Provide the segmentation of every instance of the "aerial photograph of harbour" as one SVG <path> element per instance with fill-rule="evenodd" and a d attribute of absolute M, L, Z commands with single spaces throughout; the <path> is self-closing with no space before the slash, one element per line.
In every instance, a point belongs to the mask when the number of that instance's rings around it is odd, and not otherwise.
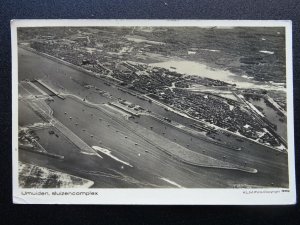
<path fill-rule="evenodd" d="M 289 188 L 287 109 L 286 34 L 285 27 L 241 27 L 208 26 L 204 27 L 164 26 L 112 26 L 86 27 L 63 26 L 59 27 L 17 27 L 18 58 L 18 185 L 22 188 Z"/>

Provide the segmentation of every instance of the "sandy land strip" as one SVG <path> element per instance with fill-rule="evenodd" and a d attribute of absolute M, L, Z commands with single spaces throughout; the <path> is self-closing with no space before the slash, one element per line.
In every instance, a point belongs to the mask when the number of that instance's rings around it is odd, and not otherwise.
<path fill-rule="evenodd" d="M 91 187 L 94 183 L 93 181 L 76 176 L 46 168 L 26 163 L 19 162 L 19 168 L 18 166 L 19 176 L 19 186 L 23 188 L 87 188 Z"/>

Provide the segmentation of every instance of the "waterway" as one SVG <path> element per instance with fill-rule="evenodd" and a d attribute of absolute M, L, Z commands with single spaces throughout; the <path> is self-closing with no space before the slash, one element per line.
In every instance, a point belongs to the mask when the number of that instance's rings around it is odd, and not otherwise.
<path fill-rule="evenodd" d="M 287 138 L 287 122 L 285 117 L 279 115 L 276 110 L 266 104 L 265 100 L 262 98 L 261 98 L 258 100 L 249 99 L 249 103 L 250 101 L 254 106 L 258 106 L 262 108 L 263 109 L 263 113 L 266 117 L 272 123 L 277 126 L 276 133 L 278 134 L 286 140 Z"/>
<path fill-rule="evenodd" d="M 243 74 L 240 75 L 232 73 L 227 70 L 223 70 L 212 68 L 201 63 L 193 61 L 181 60 L 172 60 L 163 62 L 148 64 L 154 67 L 159 67 L 171 70 L 171 71 L 175 71 L 182 74 L 198 76 L 223 81 L 232 84 L 236 84 L 238 88 L 257 88 L 269 90 L 276 90 L 285 91 L 284 87 L 281 84 L 261 82 L 256 81 Z"/>
<path fill-rule="evenodd" d="M 107 182 L 97 177 L 95 187 L 168 187 L 168 183 L 162 180 L 161 177 L 166 178 L 184 187 L 231 187 L 235 184 L 243 184 L 269 186 L 273 184 L 279 186 L 287 186 L 287 159 L 285 155 L 279 156 L 273 151 L 267 153 L 262 145 L 249 146 L 249 151 L 234 151 L 219 147 L 208 146 L 206 152 L 210 157 L 215 157 L 228 154 L 237 162 L 247 159 L 250 165 L 258 170 L 258 174 L 250 174 L 243 172 L 218 169 L 212 169 L 189 166 L 178 162 L 132 133 L 112 119 L 106 116 L 97 109 L 87 108 L 73 100 L 56 98 L 50 105 L 56 118 L 91 146 L 100 146 L 99 140 L 106 147 L 112 150 L 112 154 L 124 161 L 130 163 L 133 167 L 127 167 L 107 156 L 102 155 L 107 163 L 103 164 L 119 173 L 123 174 L 123 178 L 138 181 L 135 186 L 132 182 L 115 183 L 109 177 Z M 115 98 L 121 98 L 139 105 L 158 114 L 187 125 L 192 123 L 190 119 L 182 117 L 154 103 L 150 103 L 130 94 L 123 92 L 113 85 L 109 86 L 101 80 L 33 53 L 19 49 L 19 79 L 29 79 L 40 78 L 55 89 L 65 93 L 72 93 L 91 102 L 102 104 L 113 100 L 108 97 L 104 97 L 92 88 L 84 88 L 82 84 L 92 84 L 102 91 L 107 91 Z M 47 161 L 47 164 L 72 172 L 77 165 L 69 163 L 65 165 Z M 184 135 L 174 130 L 168 135 L 175 135 L 182 145 L 188 146 Z M 46 159 L 36 159 L 43 156 L 33 156 L 33 153 L 26 156 L 26 160 L 43 164 Z M 198 140 L 193 147 L 191 143 L 189 149 L 198 150 L 197 146 L 202 146 L 205 142 Z M 145 120 L 140 124 L 149 130 L 149 125 L 154 122 Z M 88 168 L 89 177 L 85 178 L 95 181 L 95 177 L 92 173 L 92 168 Z M 154 129 L 162 130 L 165 126 L 161 123 L 155 125 Z M 80 167 L 80 171 L 86 171 L 86 166 Z M 103 119 L 103 122 L 98 121 L 99 117 Z M 95 169 L 100 173 L 101 169 Z M 83 176 L 82 172 L 77 176 Z M 128 140 L 124 141 L 126 135 Z M 100 164 L 105 161 L 100 160 Z M 68 113 L 67 117 L 64 112 Z"/>

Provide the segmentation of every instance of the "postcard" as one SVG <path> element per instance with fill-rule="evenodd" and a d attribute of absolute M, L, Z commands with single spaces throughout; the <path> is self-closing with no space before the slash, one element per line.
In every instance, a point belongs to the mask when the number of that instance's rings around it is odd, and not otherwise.
<path fill-rule="evenodd" d="M 277 205 L 296 204 L 294 152 L 292 48 L 292 21 L 221 20 L 12 20 L 11 25 L 12 51 L 12 120 L 13 188 L 13 202 L 20 204 L 118 204 L 211 205 Z"/>

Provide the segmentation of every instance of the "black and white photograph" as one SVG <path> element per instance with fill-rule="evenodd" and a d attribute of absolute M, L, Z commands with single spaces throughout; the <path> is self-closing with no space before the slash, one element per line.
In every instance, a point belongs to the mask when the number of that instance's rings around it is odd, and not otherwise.
<path fill-rule="evenodd" d="M 116 190 L 133 190 L 127 198 L 143 191 L 159 191 L 173 193 L 187 193 L 190 189 L 194 194 L 186 194 L 186 203 L 201 203 L 201 199 L 197 197 L 197 192 L 215 190 L 214 202 L 222 202 L 222 193 L 237 191 L 251 202 L 251 197 L 260 198 L 276 202 L 276 197 L 285 202 L 295 202 L 293 127 L 293 108 L 291 54 L 291 24 L 287 21 L 262 22 L 258 21 L 218 21 L 128 21 L 124 20 L 72 22 L 46 21 L 40 22 L 16 20 L 12 22 L 13 74 L 13 106 L 17 109 L 13 117 L 13 133 L 14 187 L 22 197 L 51 198 L 54 189 L 59 196 L 61 190 L 67 190 L 71 193 L 81 191 Z M 229 195 L 224 197 L 226 204 L 236 200 Z M 101 196 L 96 200 L 101 204 Z"/>

